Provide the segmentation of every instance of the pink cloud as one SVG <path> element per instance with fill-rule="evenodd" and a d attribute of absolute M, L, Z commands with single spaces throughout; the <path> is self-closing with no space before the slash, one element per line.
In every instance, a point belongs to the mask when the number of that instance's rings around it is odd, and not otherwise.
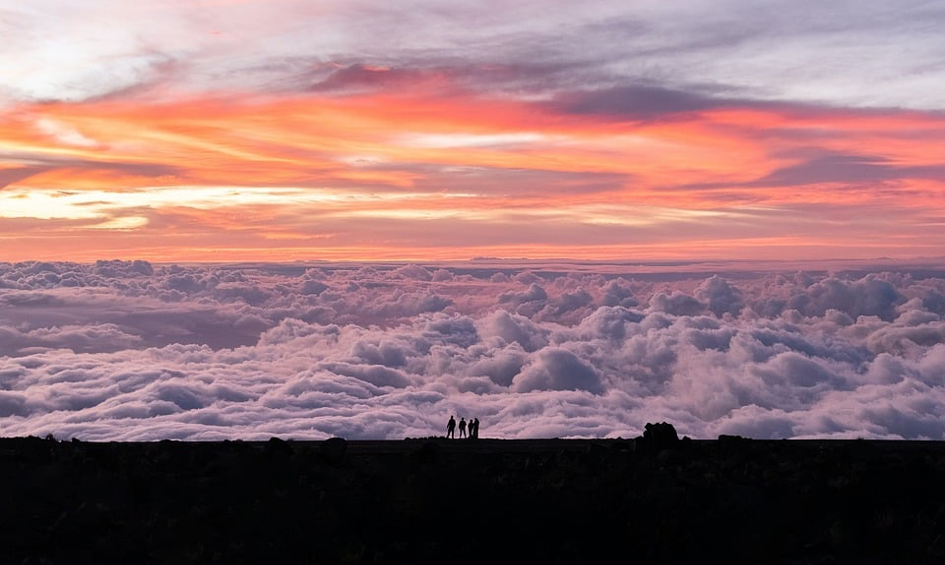
<path fill-rule="evenodd" d="M 945 399 L 945 322 L 935 297 L 945 292 L 945 276 L 910 270 L 858 273 L 746 271 L 732 278 L 692 272 L 645 273 L 623 268 L 619 274 L 576 264 L 563 276 L 559 264 L 553 270 L 504 268 L 509 277 L 480 266 L 473 276 L 459 273 L 468 267 L 405 265 L 341 266 L 328 263 L 315 270 L 277 265 L 187 267 L 115 262 L 98 264 L 32 263 L 0 265 L 0 331 L 5 349 L 0 354 L 0 420 L 6 433 L 121 440 L 175 438 L 197 439 L 344 436 L 352 438 L 424 436 L 440 432 L 445 413 L 480 417 L 486 437 L 635 436 L 648 420 L 671 420 L 683 434 L 709 438 L 724 432 L 759 437 L 945 437 L 941 401 Z M 433 311 L 419 306 L 429 295 L 451 298 Z M 218 335 L 223 327 L 244 342 L 228 346 Z M 322 309 L 330 319 L 301 319 L 296 315 Z M 306 280 L 324 285 L 317 294 L 306 291 Z"/>

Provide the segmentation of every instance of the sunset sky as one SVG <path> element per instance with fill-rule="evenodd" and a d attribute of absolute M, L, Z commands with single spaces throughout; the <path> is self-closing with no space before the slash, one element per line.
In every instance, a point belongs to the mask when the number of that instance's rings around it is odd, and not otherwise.
<path fill-rule="evenodd" d="M 312 260 L 458 260 L 478 257 L 617 259 L 809 259 L 941 256 L 945 245 L 945 75 L 945 4 L 925 1 L 597 1 L 407 1 L 157 0 L 153 2 L 34 0 L 0 6 L 0 260 L 141 259 L 155 261 Z"/>
<path fill-rule="evenodd" d="M 350 0 L 31 0 L 0 5 L 0 434 L 107 440 L 426 437 L 441 431 L 449 415 L 482 418 L 484 437 L 633 437 L 650 421 L 668 421 L 689 436 L 945 439 L 945 3 L 922 1 L 613 0 L 547 1 Z"/>

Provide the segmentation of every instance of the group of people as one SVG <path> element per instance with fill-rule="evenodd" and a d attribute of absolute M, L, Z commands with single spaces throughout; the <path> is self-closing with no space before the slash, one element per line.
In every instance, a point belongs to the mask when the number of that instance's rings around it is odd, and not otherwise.
<path fill-rule="evenodd" d="M 479 418 L 471 419 L 467 422 L 465 418 L 461 417 L 458 425 L 460 438 L 466 437 L 469 438 L 478 438 L 479 432 Z M 457 424 L 452 414 L 447 424 L 447 438 L 455 438 L 455 431 Z"/>

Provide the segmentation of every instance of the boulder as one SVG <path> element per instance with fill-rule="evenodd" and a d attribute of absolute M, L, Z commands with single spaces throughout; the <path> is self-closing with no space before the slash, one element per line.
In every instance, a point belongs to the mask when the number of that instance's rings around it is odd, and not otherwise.
<path fill-rule="evenodd" d="M 320 445 L 320 453 L 325 462 L 332 464 L 340 464 L 344 459 L 347 448 L 347 442 L 345 439 L 338 437 L 334 437 L 326 440 Z"/>
<path fill-rule="evenodd" d="M 276 437 L 271 437 L 268 441 L 264 449 L 264 452 L 268 458 L 272 459 L 279 458 L 290 459 L 294 453 L 292 446 L 288 442 Z"/>
<path fill-rule="evenodd" d="M 644 452 L 651 454 L 657 454 L 665 450 L 671 449 L 678 446 L 679 438 L 674 425 L 664 422 L 657 423 L 646 423 L 642 437 L 638 438 L 638 444 Z"/>

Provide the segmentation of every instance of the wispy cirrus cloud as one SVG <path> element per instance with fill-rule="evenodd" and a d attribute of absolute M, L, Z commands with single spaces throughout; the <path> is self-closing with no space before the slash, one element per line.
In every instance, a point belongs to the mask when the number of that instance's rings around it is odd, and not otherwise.
<path fill-rule="evenodd" d="M 44 134 L 22 117 L 8 121 L 11 166 L 3 171 L 3 220 L 51 227 L 16 249 L 18 258 L 51 257 L 41 251 L 65 236 L 46 221 L 83 219 L 102 232 L 75 241 L 76 259 L 101 255 L 206 258 L 199 248 L 216 248 L 223 259 L 242 256 L 246 249 L 272 249 L 276 239 L 282 256 L 367 257 L 574 256 L 595 245 L 594 257 L 609 258 L 630 253 L 657 258 L 673 243 L 695 256 L 729 256 L 734 248 L 751 248 L 755 241 L 795 258 L 820 254 L 855 256 L 878 246 L 888 255 L 929 255 L 940 243 L 925 229 L 943 186 L 935 150 L 916 130 L 932 134 L 942 127 L 934 113 L 808 110 L 784 106 L 740 108 L 713 105 L 661 109 L 620 118 L 559 113 L 545 102 L 498 100 L 462 95 L 444 100 L 362 93 L 357 96 L 324 98 L 316 107 L 307 99 L 262 99 L 253 103 L 201 100 L 149 108 L 112 101 L 81 106 L 48 106 L 41 112 L 109 149 L 64 144 L 52 151 Z M 887 227 L 871 234 L 854 223 L 836 224 L 837 213 L 859 214 L 869 208 L 883 211 Z M 188 247 L 154 247 L 156 233 L 169 245 L 175 239 L 163 227 L 188 222 Z M 829 242 L 791 232 L 798 221 L 812 226 L 806 233 L 833 232 Z M 785 137 L 785 127 L 809 135 Z"/>
<path fill-rule="evenodd" d="M 110 2 L 80 6 L 46 0 L 3 10 L 0 17 L 9 56 L 0 56 L 0 105 L 0 234 L 29 233 L 4 259 L 126 257 L 190 259 L 260 257 L 349 259 L 498 256 L 563 257 L 770 257 L 862 257 L 873 252 L 902 258 L 931 254 L 944 243 L 927 229 L 940 223 L 943 156 L 936 141 L 945 133 L 937 92 L 942 66 L 937 30 L 943 12 L 924 2 L 817 3 L 697 2 L 685 6 L 647 1 L 628 6 L 595 0 L 551 9 L 545 4 L 447 6 L 425 0 L 391 5 L 368 2 L 217 2 L 191 7 L 168 1 L 139 6 Z M 886 216 L 873 232 L 851 219 L 880 212 Z M 168 231 L 188 225 L 182 238 Z"/>
<path fill-rule="evenodd" d="M 457 69 L 451 74 L 476 76 L 486 84 L 494 84 L 475 69 L 513 69 L 527 81 L 507 81 L 529 92 L 567 90 L 580 83 L 606 87 L 642 81 L 673 88 L 686 84 L 722 86 L 754 97 L 861 105 L 938 108 L 933 92 L 928 91 L 940 63 L 934 25 L 945 17 L 939 8 L 924 2 L 817 3 L 803 2 L 786 7 L 776 2 L 700 2 L 678 5 L 646 1 L 630 7 L 599 1 L 553 8 L 528 2 L 512 7 L 489 2 L 447 7 L 431 1 L 388 4 L 337 2 L 221 2 L 191 6 L 160 2 L 137 7 L 114 1 L 82 7 L 46 0 L 3 11 L 4 33 L 20 60 L 8 62 L 14 78 L 4 91 L 9 95 L 45 100 L 81 100 L 124 91 L 133 85 L 152 83 L 165 92 L 278 89 L 302 74 L 331 75 L 362 82 L 382 78 L 366 69 Z M 155 80 L 171 62 L 175 68 L 169 82 Z"/>

